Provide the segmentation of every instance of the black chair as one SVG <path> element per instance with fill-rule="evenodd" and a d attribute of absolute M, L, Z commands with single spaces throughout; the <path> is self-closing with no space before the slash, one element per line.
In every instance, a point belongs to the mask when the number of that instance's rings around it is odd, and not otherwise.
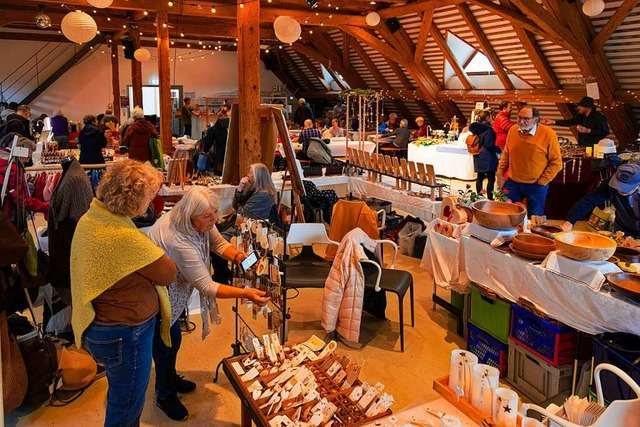
<path fill-rule="evenodd" d="M 361 260 L 365 277 L 365 287 L 369 289 L 373 289 L 377 292 L 381 291 L 394 293 L 398 296 L 400 333 L 401 351 L 404 352 L 404 298 L 408 289 L 410 293 L 411 326 L 414 327 L 414 297 L 413 278 L 410 272 L 402 270 L 397 270 L 394 268 L 397 257 L 398 249 L 397 245 L 393 241 L 387 240 L 376 240 L 377 244 L 387 243 L 391 244 L 394 249 L 393 261 L 390 268 L 382 268 L 377 262 L 370 260 Z"/>

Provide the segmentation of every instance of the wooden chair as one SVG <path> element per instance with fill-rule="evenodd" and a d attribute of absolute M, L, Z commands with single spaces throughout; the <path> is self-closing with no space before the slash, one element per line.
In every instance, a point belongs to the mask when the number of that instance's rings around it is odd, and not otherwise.
<path fill-rule="evenodd" d="M 376 153 L 372 153 L 370 156 L 371 161 L 370 166 L 371 164 L 371 181 L 376 182 L 378 179 L 378 156 Z"/>
<path fill-rule="evenodd" d="M 395 175 L 396 181 L 396 189 L 400 189 L 401 174 L 402 176 L 401 170 L 400 163 L 397 157 L 393 157 L 392 159 L 393 173 Z"/>
<path fill-rule="evenodd" d="M 409 173 L 408 164 L 406 159 L 402 158 L 400 161 L 402 176 L 402 189 L 407 189 L 407 185 L 409 190 L 411 189 L 411 185 Z"/>
<path fill-rule="evenodd" d="M 393 172 L 391 156 L 387 155 L 384 156 L 385 166 L 385 171 L 387 175 L 392 176 L 392 170 Z"/>
<path fill-rule="evenodd" d="M 443 190 L 446 186 L 446 184 L 438 183 L 433 165 L 427 164 L 426 163 L 427 182 L 425 185 L 431 189 L 431 200 L 435 200 L 435 190 L 437 189 L 439 198 L 442 199 L 443 195 Z"/>
<path fill-rule="evenodd" d="M 386 172 L 385 162 L 383 154 L 377 154 L 378 160 L 378 164 L 377 162 L 378 167 L 377 169 L 379 173 L 378 177 L 380 182 L 382 181 L 382 177 Z"/>
<path fill-rule="evenodd" d="M 428 183 L 426 170 L 425 168 L 425 164 L 423 163 L 417 163 L 417 168 L 419 181 L 423 184 L 427 184 Z"/>
<path fill-rule="evenodd" d="M 367 171 L 367 178 L 370 182 L 371 181 L 372 171 L 373 168 L 372 163 L 372 157 L 370 152 L 366 151 L 365 150 L 364 155 L 364 162 L 365 168 Z"/>
<path fill-rule="evenodd" d="M 411 181 L 417 183 L 418 181 L 417 173 L 416 170 L 416 166 L 415 162 L 411 161 L 408 162 L 409 172 L 409 176 Z"/>

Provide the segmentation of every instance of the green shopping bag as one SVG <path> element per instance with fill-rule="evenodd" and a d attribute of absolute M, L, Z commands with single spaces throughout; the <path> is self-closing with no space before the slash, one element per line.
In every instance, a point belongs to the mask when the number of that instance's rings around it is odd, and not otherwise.
<path fill-rule="evenodd" d="M 159 138 L 150 138 L 149 142 L 150 146 L 151 156 L 151 163 L 155 168 L 164 170 L 164 161 L 163 156 L 162 143 Z"/>

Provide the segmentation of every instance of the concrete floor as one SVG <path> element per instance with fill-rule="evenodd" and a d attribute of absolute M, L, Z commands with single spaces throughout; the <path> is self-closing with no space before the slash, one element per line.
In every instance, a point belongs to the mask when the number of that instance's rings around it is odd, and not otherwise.
<path fill-rule="evenodd" d="M 360 341 L 365 344 L 361 349 L 353 350 L 339 343 L 339 351 L 352 357 L 362 365 L 361 379 L 373 381 L 381 381 L 395 398 L 394 412 L 437 398 L 437 394 L 432 390 L 432 379 L 448 374 L 450 351 L 464 345 L 464 340 L 455 334 L 455 319 L 442 308 L 432 311 L 432 284 L 420 267 L 418 259 L 400 255 L 396 268 L 410 271 L 414 276 L 415 298 L 415 327 L 409 327 L 409 294 L 405 298 L 405 353 L 400 352 L 397 298 L 392 294 L 388 294 L 387 321 L 380 320 L 364 314 Z M 231 300 L 220 300 L 223 323 L 214 328 L 210 336 L 202 342 L 200 316 L 192 316 L 191 320 L 197 324 L 197 330 L 184 336 L 177 364 L 179 373 L 198 384 L 196 391 L 183 397 L 183 402 L 189 411 L 188 425 L 238 426 L 240 422 L 240 402 L 223 373 L 217 384 L 212 383 L 213 372 L 220 359 L 230 355 L 234 334 L 234 320 Z M 105 412 L 107 383 L 106 378 L 97 381 L 76 401 L 65 407 L 49 407 L 21 408 L 5 417 L 6 426 L 98 426 L 103 424 Z M 314 333 L 322 338 L 326 335 L 320 326 L 322 290 L 307 289 L 301 291 L 299 296 L 290 302 L 291 315 L 289 339 L 293 341 L 305 340 Z M 155 405 L 152 375 L 141 420 L 143 426 L 167 426 L 179 424 L 168 419 Z M 260 332 L 266 328 L 266 320 L 259 319 L 257 324 Z M 448 298 L 447 291 L 439 290 L 438 295 Z"/>

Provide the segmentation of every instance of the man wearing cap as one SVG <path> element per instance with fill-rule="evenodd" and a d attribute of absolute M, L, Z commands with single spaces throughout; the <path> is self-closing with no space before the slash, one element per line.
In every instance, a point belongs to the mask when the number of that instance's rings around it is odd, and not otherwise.
<path fill-rule="evenodd" d="M 640 187 L 640 165 L 635 163 L 621 165 L 615 175 L 608 181 L 602 181 L 594 191 L 580 199 L 572 206 L 562 227 L 566 230 L 571 230 L 577 221 L 590 214 L 594 208 L 602 204 L 609 200 L 615 209 L 615 216 L 614 231 L 624 231 L 626 236 L 630 236 L 634 238 L 640 238 L 640 195 L 638 191 Z"/>
<path fill-rule="evenodd" d="M 592 146 L 596 144 L 610 133 L 608 124 L 604 115 L 596 111 L 593 98 L 589 97 L 583 97 L 577 107 L 578 114 L 568 120 L 552 120 L 544 119 L 540 122 L 547 125 L 570 126 L 575 126 L 579 134 L 577 142 L 581 146 Z"/>
<path fill-rule="evenodd" d="M 551 128 L 540 124 L 540 113 L 535 107 L 525 106 L 518 111 L 517 121 L 518 125 L 511 127 L 508 133 L 506 145 L 499 163 L 497 171 L 498 185 L 508 196 L 511 201 L 516 202 L 526 199 L 528 215 L 543 215 L 545 202 L 548 191 L 549 184 L 562 169 L 562 160 L 558 138 Z M 504 182 L 504 175 L 507 171 L 509 178 Z"/>
<path fill-rule="evenodd" d="M 313 120 L 313 114 L 311 109 L 309 105 L 303 97 L 298 100 L 298 107 L 294 113 L 294 123 L 297 124 L 302 129 L 306 120 Z"/>

